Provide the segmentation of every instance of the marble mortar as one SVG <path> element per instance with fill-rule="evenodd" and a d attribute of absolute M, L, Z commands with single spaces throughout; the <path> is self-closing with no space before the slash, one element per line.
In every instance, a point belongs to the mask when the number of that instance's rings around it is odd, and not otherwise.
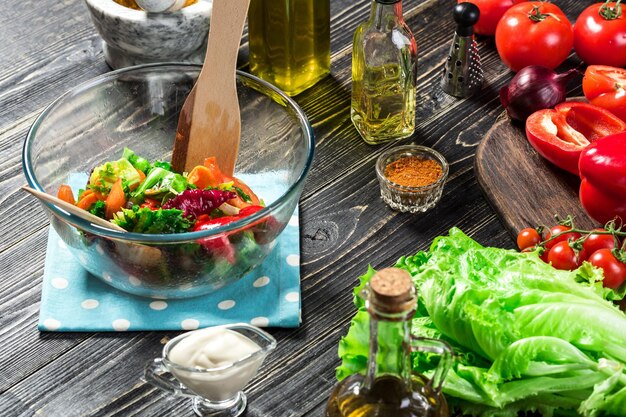
<path fill-rule="evenodd" d="M 205 53 L 212 7 L 212 0 L 201 0 L 194 4 L 173 12 L 153 13 L 128 8 L 110 0 L 85 0 L 93 22 L 103 41 L 103 51 L 106 62 L 114 69 L 147 63 L 164 62 L 179 62 L 202 63 Z"/>

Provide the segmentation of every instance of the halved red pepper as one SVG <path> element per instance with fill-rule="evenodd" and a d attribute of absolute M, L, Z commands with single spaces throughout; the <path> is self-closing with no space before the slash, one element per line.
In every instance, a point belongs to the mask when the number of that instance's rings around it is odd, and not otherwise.
<path fill-rule="evenodd" d="M 581 182 L 579 197 L 583 207 L 591 217 L 603 224 L 618 216 L 626 223 L 626 132 L 601 138 L 585 149 L 581 154 L 579 163 Z"/>
<path fill-rule="evenodd" d="M 526 135 L 530 143 L 537 151 L 542 156 L 557 166 L 574 174 L 578 174 L 578 163 L 581 152 L 592 143 L 603 137 L 626 130 L 626 123 L 605 109 L 584 102 L 566 102 L 558 105 L 553 109 L 540 110 L 532 114 L 526 121 Z"/>

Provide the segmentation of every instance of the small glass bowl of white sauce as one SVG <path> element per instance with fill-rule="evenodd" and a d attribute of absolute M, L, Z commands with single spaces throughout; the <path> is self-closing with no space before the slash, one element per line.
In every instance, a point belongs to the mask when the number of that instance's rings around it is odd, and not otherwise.
<path fill-rule="evenodd" d="M 158 358 L 148 364 L 144 373 L 144 379 L 149 383 L 165 391 L 175 395 L 192 397 L 194 412 L 199 416 L 236 417 L 246 409 L 247 401 L 243 389 L 256 374 L 268 353 L 276 347 L 276 341 L 271 335 L 256 327 L 245 323 L 210 327 L 182 334 L 168 342 L 163 349 L 162 358 Z"/>

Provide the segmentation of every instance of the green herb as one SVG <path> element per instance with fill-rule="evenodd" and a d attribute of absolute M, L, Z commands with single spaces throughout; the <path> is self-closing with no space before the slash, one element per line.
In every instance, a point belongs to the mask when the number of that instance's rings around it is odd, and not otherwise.
<path fill-rule="evenodd" d="M 155 166 L 153 167 L 158 167 L 164 169 L 168 171 L 170 171 L 172 170 L 171 165 L 169 162 L 161 161 L 155 161 L 153 165 Z"/>
<path fill-rule="evenodd" d="M 578 413 L 586 417 L 623 415 L 626 407 L 626 315 L 607 300 L 625 295 L 602 287 L 602 271 L 587 264 L 575 271 L 560 271 L 541 261 L 536 253 L 520 253 L 511 250 L 483 247 L 455 228 L 448 235 L 435 239 L 429 251 L 401 258 L 396 266 L 411 272 L 419 295 L 418 307 L 412 323 L 412 334 L 445 339 L 455 350 L 454 364 L 445 381 L 443 390 L 452 406 L 467 415 L 516 417 L 520 411 L 538 411 L 547 417 L 557 412 Z M 353 319 L 348 335 L 339 342 L 339 354 L 343 362 L 337 370 L 337 377 L 341 379 L 353 373 L 365 371 L 369 340 L 369 318 L 362 301 L 357 297 L 355 303 L 359 310 Z M 423 353 L 412 353 L 412 364 L 415 372 L 431 375 L 437 358 Z M 370 268 L 355 291 L 357 295 L 375 271 Z"/>
<path fill-rule="evenodd" d="M 89 187 L 104 194 L 108 194 L 112 186 L 115 182 L 119 178 L 130 183 L 136 183 L 140 182 L 140 176 L 135 167 L 126 159 L 123 158 L 116 161 L 108 162 L 95 168 L 90 176 Z"/>
<path fill-rule="evenodd" d="M 135 191 L 131 195 L 135 202 L 143 202 L 146 195 L 151 198 L 164 200 L 169 196 L 180 193 L 187 189 L 188 183 L 185 177 L 181 175 L 164 169 L 159 167 L 155 167 L 150 170 L 145 179 Z"/>
<path fill-rule="evenodd" d="M 91 205 L 88 210 L 90 213 L 96 216 L 101 218 L 105 218 L 105 214 L 106 206 L 104 201 L 100 200 Z"/>
<path fill-rule="evenodd" d="M 146 159 L 142 157 L 136 155 L 133 151 L 128 148 L 124 148 L 122 158 L 126 159 L 137 169 L 141 171 L 145 174 L 152 168 L 150 162 Z"/>
<path fill-rule="evenodd" d="M 249 195 L 244 192 L 240 187 L 234 186 L 233 187 L 234 189 L 242 200 L 247 203 L 252 203 L 252 201 Z"/>
<path fill-rule="evenodd" d="M 167 233 L 183 233 L 189 231 L 193 224 L 184 216 L 182 210 L 174 209 L 164 209 L 152 210 L 148 207 L 141 208 L 136 205 L 131 209 L 122 209 L 122 212 L 114 215 L 113 222 L 128 231 L 138 233 L 160 234 Z"/>

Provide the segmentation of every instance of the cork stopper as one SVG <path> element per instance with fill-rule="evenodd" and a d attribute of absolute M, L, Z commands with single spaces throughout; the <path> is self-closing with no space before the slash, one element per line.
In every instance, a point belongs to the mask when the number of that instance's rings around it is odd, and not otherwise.
<path fill-rule="evenodd" d="M 382 313 L 401 313 L 414 309 L 416 304 L 415 289 L 409 273 L 403 269 L 395 268 L 385 268 L 377 272 L 370 280 L 370 302 L 373 308 Z"/>

